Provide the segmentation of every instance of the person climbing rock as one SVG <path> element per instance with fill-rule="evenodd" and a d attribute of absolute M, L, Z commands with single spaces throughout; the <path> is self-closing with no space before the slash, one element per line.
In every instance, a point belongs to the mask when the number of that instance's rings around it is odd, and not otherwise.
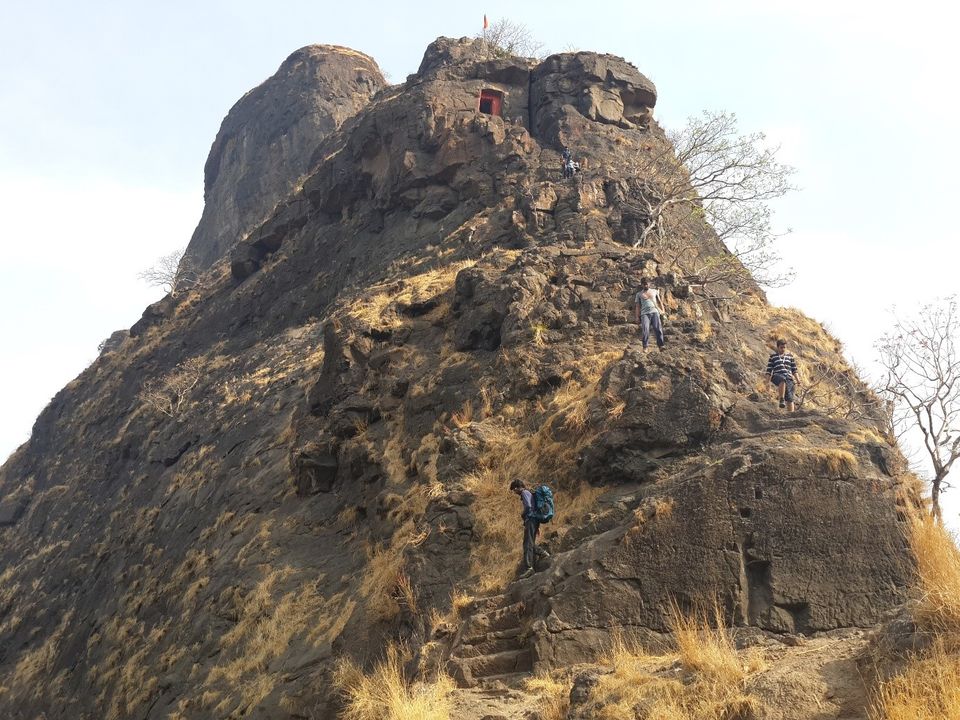
<path fill-rule="evenodd" d="M 579 165 L 573 161 L 571 152 L 568 148 L 564 147 L 561 154 L 563 163 L 562 168 L 563 178 L 572 178 L 579 168 Z"/>
<path fill-rule="evenodd" d="M 636 321 L 641 327 L 643 351 L 647 353 L 651 327 L 654 331 L 658 347 L 661 351 L 664 346 L 664 337 L 662 328 L 661 315 L 665 315 L 659 296 L 658 289 L 649 287 L 649 280 L 645 277 L 640 279 L 640 288 L 635 297 L 634 308 Z"/>
<path fill-rule="evenodd" d="M 791 412 L 795 411 L 794 398 L 795 387 L 799 382 L 799 375 L 796 362 L 792 354 L 786 351 L 786 341 L 781 338 L 776 341 L 776 351 L 770 355 L 766 370 L 771 382 L 777 389 L 778 393 L 779 407 L 784 408 Z"/>
<path fill-rule="evenodd" d="M 539 532 L 540 523 L 534 503 L 533 493 L 527 489 L 523 481 L 517 478 L 511 481 L 509 489 L 520 497 L 522 505 L 522 518 L 524 527 L 523 542 L 523 563 L 525 570 L 520 574 L 520 579 L 525 579 L 534 574 L 536 559 L 549 557 L 549 553 L 544 549 L 537 546 L 536 539 Z"/>

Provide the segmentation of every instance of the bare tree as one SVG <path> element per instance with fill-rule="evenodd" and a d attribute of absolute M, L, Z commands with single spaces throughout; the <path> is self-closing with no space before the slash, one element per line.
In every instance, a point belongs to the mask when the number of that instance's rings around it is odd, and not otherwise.
<path fill-rule="evenodd" d="M 160 257 L 151 267 L 139 273 L 138 277 L 152 287 L 162 287 L 165 292 L 175 294 L 179 291 L 187 289 L 195 285 L 199 277 L 199 271 L 192 258 L 186 254 L 185 248 Z"/>
<path fill-rule="evenodd" d="M 892 426 L 899 437 L 918 430 L 922 436 L 924 449 L 932 467 L 931 484 L 932 513 L 941 520 L 940 494 L 950 487 L 946 479 L 954 463 L 960 455 L 960 356 L 956 345 L 960 334 L 960 319 L 957 312 L 957 297 L 953 296 L 923 307 L 917 316 L 909 319 L 896 319 L 893 330 L 881 338 L 876 345 L 885 374 L 879 391 L 892 402 Z"/>
<path fill-rule="evenodd" d="M 839 366 L 822 361 L 813 361 L 804 368 L 805 382 L 796 391 L 796 404 L 798 408 L 813 406 L 828 415 L 847 419 L 873 421 L 880 425 L 885 424 L 885 403 L 870 387 L 859 379 L 864 374 L 856 366 L 848 367 Z"/>
<path fill-rule="evenodd" d="M 633 204 L 633 214 L 644 219 L 644 226 L 634 243 L 635 247 L 652 244 L 669 245 L 703 283 L 729 279 L 746 269 L 761 285 L 776 286 L 790 281 L 792 274 L 776 271 L 780 258 L 773 244 L 780 235 L 773 229 L 768 202 L 793 190 L 789 180 L 795 169 L 776 160 L 777 147 L 766 147 L 764 133 L 739 135 L 735 114 L 705 112 L 700 117 L 690 117 L 686 126 L 677 132 L 667 132 L 673 146 L 634 167 L 635 180 L 628 203 Z M 690 216 L 706 219 L 729 251 L 728 255 L 707 252 L 697 243 L 679 241 L 679 226 Z"/>
<path fill-rule="evenodd" d="M 190 396 L 191 392 L 203 375 L 204 365 L 200 358 L 191 358 L 179 364 L 163 377 L 150 379 L 143 386 L 139 394 L 140 399 L 149 407 L 171 418 L 176 416 Z"/>
<path fill-rule="evenodd" d="M 488 49 L 496 55 L 513 55 L 525 57 L 539 57 L 543 50 L 543 43 L 535 39 L 532 33 L 525 24 L 502 18 L 495 22 L 479 36 L 485 40 Z"/>

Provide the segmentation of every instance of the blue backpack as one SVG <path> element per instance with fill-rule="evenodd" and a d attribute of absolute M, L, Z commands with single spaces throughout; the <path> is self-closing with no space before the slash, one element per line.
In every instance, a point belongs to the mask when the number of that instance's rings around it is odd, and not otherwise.
<path fill-rule="evenodd" d="M 554 503 L 554 497 L 551 488 L 546 485 L 540 485 L 533 491 L 533 508 L 539 522 L 544 523 L 550 522 L 554 516 L 555 512 Z"/>

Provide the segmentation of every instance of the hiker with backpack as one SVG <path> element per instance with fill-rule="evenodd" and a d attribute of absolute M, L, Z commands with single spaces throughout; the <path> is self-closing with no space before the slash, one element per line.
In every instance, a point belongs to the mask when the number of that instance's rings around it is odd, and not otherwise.
<path fill-rule="evenodd" d="M 508 488 L 521 497 L 522 511 L 521 517 L 524 524 L 523 547 L 523 563 L 525 568 L 519 577 L 524 580 L 534 574 L 536 558 L 549 558 L 549 553 L 544 549 L 537 546 L 536 541 L 540 525 L 551 520 L 554 514 L 553 493 L 547 485 L 540 485 L 533 491 L 528 490 L 521 479 L 514 479 Z"/>
<path fill-rule="evenodd" d="M 792 354 L 786 351 L 786 341 L 781 338 L 776 341 L 776 351 L 769 356 L 766 372 L 771 382 L 777 389 L 780 409 L 786 407 L 789 412 L 795 411 L 794 398 L 795 385 L 799 383 L 799 375 L 796 362 Z"/>

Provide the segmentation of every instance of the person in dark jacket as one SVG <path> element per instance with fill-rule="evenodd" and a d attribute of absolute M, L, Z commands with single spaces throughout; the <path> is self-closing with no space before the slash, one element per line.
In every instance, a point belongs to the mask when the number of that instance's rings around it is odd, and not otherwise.
<path fill-rule="evenodd" d="M 513 479 L 508 489 L 520 496 L 522 507 L 521 517 L 524 525 L 523 546 L 523 563 L 525 570 L 520 574 L 521 579 L 527 578 L 535 573 L 535 562 L 538 557 L 543 558 L 549 557 L 547 551 L 537 546 L 536 541 L 539 530 L 540 523 L 533 500 L 533 493 L 527 489 L 523 481 L 519 479 Z"/>
<path fill-rule="evenodd" d="M 776 351 L 770 355 L 766 370 L 771 382 L 778 389 L 779 408 L 785 408 L 792 413 L 795 409 L 794 398 L 795 387 L 799 382 L 799 375 L 796 362 L 792 354 L 786 351 L 786 341 L 781 338 L 776 341 Z"/>

